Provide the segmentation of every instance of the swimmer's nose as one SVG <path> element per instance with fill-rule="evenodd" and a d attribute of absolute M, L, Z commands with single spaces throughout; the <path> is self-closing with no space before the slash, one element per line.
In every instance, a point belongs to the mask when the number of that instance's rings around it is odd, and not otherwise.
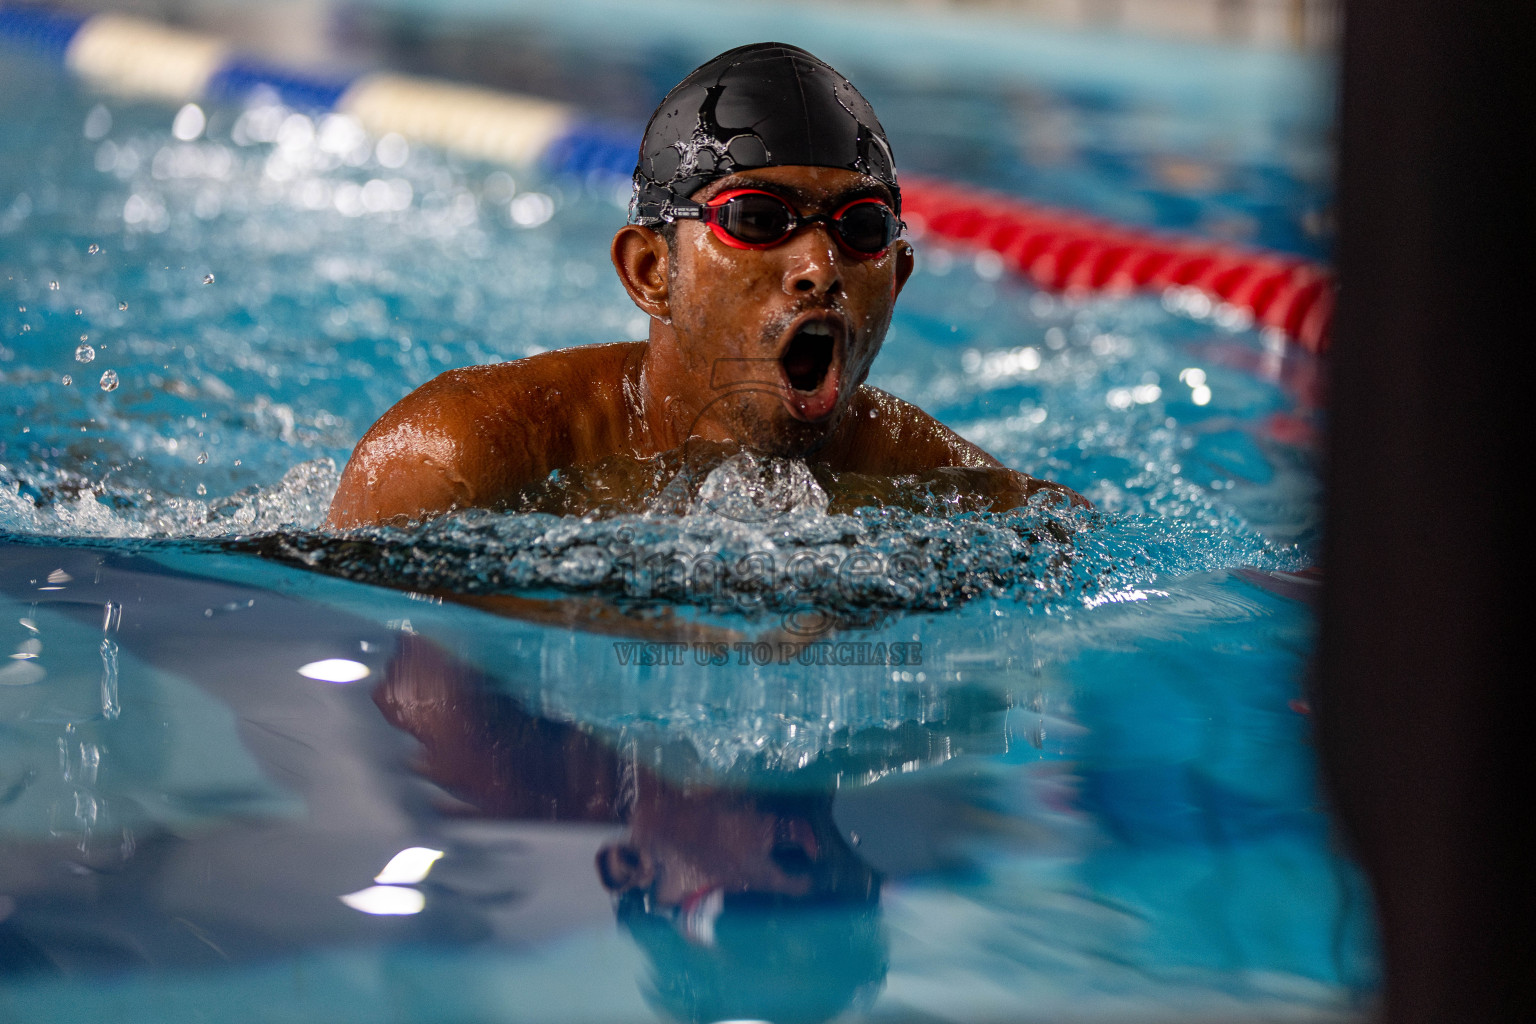
<path fill-rule="evenodd" d="M 825 225 L 817 224 L 801 230 L 784 244 L 788 261 L 784 285 L 785 291 L 792 295 L 831 293 L 840 287 L 840 273 L 837 247 Z"/>

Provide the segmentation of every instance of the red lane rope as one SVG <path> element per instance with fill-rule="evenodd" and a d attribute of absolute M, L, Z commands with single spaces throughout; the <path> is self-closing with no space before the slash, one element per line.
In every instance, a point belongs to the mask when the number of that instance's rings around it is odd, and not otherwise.
<path fill-rule="evenodd" d="M 1069 293 L 1161 291 L 1174 287 L 1197 289 L 1212 301 L 1246 311 L 1259 326 L 1277 329 L 1312 353 L 1327 351 L 1334 304 L 1334 281 L 1329 269 L 1298 257 L 1243 248 L 1205 240 L 1158 235 L 1038 206 L 993 193 L 924 179 L 902 182 L 903 216 L 916 227 L 939 238 L 996 253 L 1008 268 L 1047 289 Z"/>

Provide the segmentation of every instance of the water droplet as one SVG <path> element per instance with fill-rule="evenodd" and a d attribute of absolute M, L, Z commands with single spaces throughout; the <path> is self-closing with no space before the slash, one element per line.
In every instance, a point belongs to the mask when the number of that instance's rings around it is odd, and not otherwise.
<path fill-rule="evenodd" d="M 196 494 L 200 496 L 206 495 L 207 489 L 205 485 L 200 482 L 196 487 Z"/>
<path fill-rule="evenodd" d="M 61 385 L 68 386 L 72 385 L 72 375 L 66 374 L 61 377 Z"/>
<path fill-rule="evenodd" d="M 121 311 L 126 311 L 128 308 L 128 303 L 125 301 L 120 301 L 117 308 Z"/>
<path fill-rule="evenodd" d="M 205 450 L 198 455 L 196 460 L 198 464 L 205 464 L 208 460 L 208 453 Z"/>
<path fill-rule="evenodd" d="M 87 254 L 92 255 L 99 254 L 101 250 L 99 244 L 91 243 L 87 249 Z"/>
<path fill-rule="evenodd" d="M 119 381 L 118 376 L 114 370 L 108 369 L 102 375 L 100 381 L 100 387 L 103 391 L 110 392 L 117 389 L 119 385 Z"/>
<path fill-rule="evenodd" d="M 75 351 L 75 360 L 81 363 L 89 363 L 95 359 L 96 353 L 93 347 L 88 344 L 80 344 Z"/>
<path fill-rule="evenodd" d="M 49 291 L 58 291 L 60 287 L 59 282 L 55 280 L 49 283 Z"/>
<path fill-rule="evenodd" d="M 204 276 L 202 283 L 205 285 L 212 285 L 215 281 L 215 274 L 209 273 Z"/>

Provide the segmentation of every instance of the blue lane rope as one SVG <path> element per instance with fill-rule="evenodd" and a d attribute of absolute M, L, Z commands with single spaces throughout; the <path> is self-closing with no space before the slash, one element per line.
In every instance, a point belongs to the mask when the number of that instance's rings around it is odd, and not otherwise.
<path fill-rule="evenodd" d="M 55 58 L 61 65 L 71 40 L 88 18 L 47 9 L 0 3 L 0 38 L 16 43 L 40 56 Z"/>
<path fill-rule="evenodd" d="M 77 15 L 57 8 L 0 1 L 0 40 L 57 64 L 108 90 L 136 91 L 167 100 L 241 103 L 262 90 L 274 93 L 284 105 L 308 112 L 334 111 L 357 114 L 376 134 L 391 130 L 483 158 L 533 164 L 554 173 L 627 179 L 632 174 L 641 126 L 591 120 L 560 104 L 439 81 L 401 76 L 318 74 L 283 66 L 227 48 L 218 40 L 115 14 Z M 194 69 L 175 79 L 176 86 L 146 85 L 159 65 L 179 62 Z M 211 54 L 203 74 L 195 53 Z M 149 73 L 135 78 L 138 68 Z"/>
<path fill-rule="evenodd" d="M 578 122 L 569 132 L 556 138 L 545 151 L 540 161 L 541 168 L 552 172 L 581 176 L 606 175 L 627 180 L 633 175 L 639 141 L 642 132 L 641 128 L 594 122 Z"/>
<path fill-rule="evenodd" d="M 354 80 L 350 77 L 330 79 L 320 78 L 250 58 L 235 56 L 222 65 L 210 79 L 205 89 L 205 97 L 211 100 L 237 103 L 246 101 L 253 94 L 265 89 L 274 91 L 283 104 L 296 109 L 316 111 L 334 109 Z"/>

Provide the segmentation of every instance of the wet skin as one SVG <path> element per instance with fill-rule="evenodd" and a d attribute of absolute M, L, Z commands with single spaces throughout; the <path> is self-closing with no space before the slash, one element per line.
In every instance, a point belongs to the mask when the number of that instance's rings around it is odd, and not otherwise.
<path fill-rule="evenodd" d="M 651 318 L 648 340 L 559 350 L 508 363 L 448 371 L 400 400 L 362 438 L 344 472 L 326 522 L 336 528 L 418 520 L 472 507 L 507 507 L 553 471 L 586 466 L 617 454 L 645 460 L 697 440 L 732 443 L 767 454 L 804 459 L 831 472 L 893 477 L 951 467 L 991 470 L 976 477 L 995 507 L 1012 507 L 1043 488 L 1083 502 L 1067 489 L 1014 472 L 916 407 L 864 383 L 890 323 L 895 301 L 915 266 L 911 245 L 900 239 L 876 259 L 860 259 L 844 250 L 824 222 L 805 226 L 769 250 L 734 249 L 700 221 L 680 221 L 673 246 L 651 228 L 629 225 L 617 231 L 611 248 L 613 264 L 634 303 Z M 777 192 L 803 215 L 828 213 L 861 196 L 891 197 L 878 180 L 845 169 L 793 166 L 756 169 L 719 179 L 692 196 L 701 202 L 734 187 Z"/>

